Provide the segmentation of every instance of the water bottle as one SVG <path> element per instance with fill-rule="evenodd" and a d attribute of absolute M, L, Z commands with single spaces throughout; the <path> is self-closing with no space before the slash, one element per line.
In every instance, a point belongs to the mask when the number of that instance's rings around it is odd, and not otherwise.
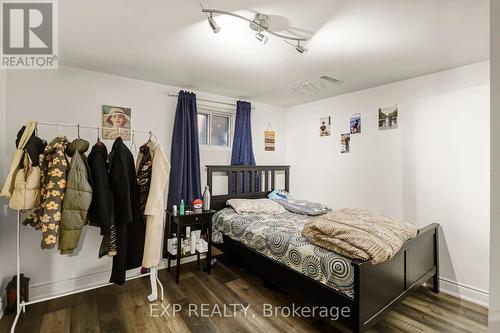
<path fill-rule="evenodd" d="M 205 186 L 205 189 L 203 195 L 203 211 L 209 211 L 210 209 L 210 203 L 211 195 L 209 190 L 209 186 Z"/>
<path fill-rule="evenodd" d="M 179 210 L 179 215 L 185 215 L 185 204 L 183 199 L 181 199 Z"/>

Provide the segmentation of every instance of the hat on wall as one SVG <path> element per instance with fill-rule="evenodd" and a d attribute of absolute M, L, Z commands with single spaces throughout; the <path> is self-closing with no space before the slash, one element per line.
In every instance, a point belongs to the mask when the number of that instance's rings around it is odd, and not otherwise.
<path fill-rule="evenodd" d="M 130 123 L 130 118 L 125 112 L 123 109 L 116 107 L 112 107 L 109 112 L 106 118 L 106 123 L 107 123 L 112 126 L 113 126 L 113 124 L 111 120 L 111 117 L 115 115 L 121 115 L 125 118 L 128 123 Z"/>

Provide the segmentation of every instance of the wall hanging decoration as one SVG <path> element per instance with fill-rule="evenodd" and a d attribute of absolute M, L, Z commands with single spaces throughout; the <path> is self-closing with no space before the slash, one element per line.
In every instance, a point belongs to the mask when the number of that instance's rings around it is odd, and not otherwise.
<path fill-rule="evenodd" d="M 350 121 L 350 134 L 357 134 L 361 133 L 361 116 L 359 113 L 351 116 Z"/>
<path fill-rule="evenodd" d="M 394 129 L 398 128 L 398 114 L 399 108 L 397 104 L 392 106 L 381 108 L 378 109 L 378 124 L 379 130 Z"/>
<path fill-rule="evenodd" d="M 349 153 L 350 151 L 350 133 L 343 133 L 345 134 L 341 134 L 341 153 Z"/>
<path fill-rule="evenodd" d="M 328 117 L 324 117 L 320 118 L 320 136 L 330 136 L 331 134 L 331 116 L 326 116 Z"/>
<path fill-rule="evenodd" d="M 102 108 L 102 139 L 113 140 L 120 136 L 124 140 L 128 141 L 131 139 L 131 135 L 130 131 L 131 127 L 131 108 L 119 107 L 115 106 L 103 105 Z"/>
<path fill-rule="evenodd" d="M 265 138 L 264 145 L 265 151 L 275 151 L 275 132 L 269 123 L 268 127 L 264 133 Z"/>

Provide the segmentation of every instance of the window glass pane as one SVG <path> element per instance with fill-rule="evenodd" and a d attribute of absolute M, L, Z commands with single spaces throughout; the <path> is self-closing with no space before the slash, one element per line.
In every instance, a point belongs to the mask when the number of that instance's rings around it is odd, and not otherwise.
<path fill-rule="evenodd" d="M 199 144 L 208 144 L 208 115 L 204 114 L 198 114 L 197 116 L 198 126 Z"/>
<path fill-rule="evenodd" d="M 228 117 L 213 115 L 212 118 L 211 144 L 214 145 L 229 146 L 229 119 Z"/>

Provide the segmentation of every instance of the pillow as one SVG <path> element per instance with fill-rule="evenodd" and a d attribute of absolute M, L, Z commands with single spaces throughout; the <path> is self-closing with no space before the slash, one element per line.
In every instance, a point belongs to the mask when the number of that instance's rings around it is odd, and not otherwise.
<path fill-rule="evenodd" d="M 282 206 L 288 211 L 294 213 L 304 215 L 315 216 L 325 214 L 331 210 L 329 207 L 323 204 L 304 200 L 290 199 L 286 200 L 273 200 L 278 203 Z"/>
<path fill-rule="evenodd" d="M 289 194 L 287 191 L 283 190 L 273 190 L 268 196 L 269 199 L 273 199 L 288 200 L 289 198 Z"/>
<path fill-rule="evenodd" d="M 231 199 L 226 202 L 230 206 L 239 214 L 251 213 L 270 214 L 278 214 L 287 212 L 285 208 L 279 204 L 269 199 Z"/>

